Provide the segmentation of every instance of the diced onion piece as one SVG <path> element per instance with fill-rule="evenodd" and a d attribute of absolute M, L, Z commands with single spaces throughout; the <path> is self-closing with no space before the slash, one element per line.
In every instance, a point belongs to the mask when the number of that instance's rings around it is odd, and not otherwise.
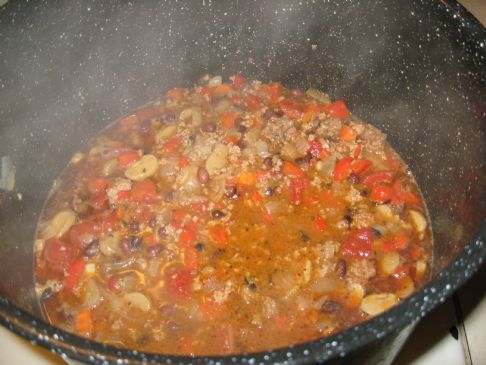
<path fill-rule="evenodd" d="M 106 256 L 112 256 L 119 253 L 120 249 L 119 245 L 121 238 L 120 234 L 118 232 L 114 232 L 114 233 L 108 235 L 101 238 L 99 242 L 100 244 L 100 251 Z"/>
<path fill-rule="evenodd" d="M 47 239 L 53 237 L 60 237 L 70 229 L 72 225 L 74 225 L 76 218 L 75 214 L 71 209 L 67 209 L 58 213 L 47 225 L 42 232 L 43 238 Z"/>
<path fill-rule="evenodd" d="M 187 192 L 193 192 L 198 190 L 201 186 L 197 175 L 198 169 L 198 167 L 194 165 L 192 165 L 185 167 L 181 172 L 181 180 L 180 180 L 182 185 Z"/>
<path fill-rule="evenodd" d="M 221 114 L 222 114 L 228 110 L 231 105 L 231 102 L 227 99 L 225 98 L 218 102 L 214 109 L 216 113 Z"/>
<path fill-rule="evenodd" d="M 375 208 L 375 214 L 376 214 L 378 218 L 380 218 L 384 220 L 392 220 L 393 218 L 393 213 L 389 205 L 384 204 L 382 205 L 377 205 Z"/>
<path fill-rule="evenodd" d="M 145 179 L 155 174 L 158 168 L 158 161 L 155 156 L 150 154 L 145 154 L 147 155 L 142 156 L 139 160 L 130 165 L 125 172 L 125 176 L 131 180 L 136 181 L 140 181 Z"/>
<path fill-rule="evenodd" d="M 69 163 L 72 164 L 76 164 L 82 160 L 85 156 L 84 154 L 80 152 L 76 152 L 71 159 Z"/>
<path fill-rule="evenodd" d="M 400 255 L 396 252 L 390 252 L 386 253 L 378 259 L 378 266 L 380 270 L 384 275 L 388 276 L 392 274 L 399 265 L 400 263 Z"/>
<path fill-rule="evenodd" d="M 117 168 L 118 164 L 116 159 L 110 159 L 112 160 L 108 160 L 103 166 L 102 171 L 102 175 L 106 177 L 107 176 L 111 175 L 115 170 Z"/>
<path fill-rule="evenodd" d="M 214 87 L 218 86 L 222 84 L 222 76 L 215 76 L 211 78 L 210 78 L 208 82 L 208 87 Z"/>
<path fill-rule="evenodd" d="M 255 143 L 255 146 L 256 152 L 260 157 L 264 158 L 270 156 L 270 154 L 268 150 L 268 146 L 267 143 L 261 140 L 257 140 Z"/>
<path fill-rule="evenodd" d="M 331 175 L 334 169 L 337 160 L 336 156 L 332 155 L 327 157 L 326 157 L 317 163 L 316 166 L 320 172 L 324 175 Z"/>
<path fill-rule="evenodd" d="M 318 90 L 313 88 L 309 88 L 306 92 L 306 94 L 307 96 L 312 98 L 323 103 L 330 103 L 331 101 L 329 95 L 322 92 Z"/>
<path fill-rule="evenodd" d="M 160 130 L 155 136 L 155 141 L 160 144 L 162 141 L 170 137 L 176 132 L 177 126 L 178 125 L 172 124 L 171 124 Z"/>
<path fill-rule="evenodd" d="M 391 293 L 382 293 L 378 294 L 372 294 L 365 297 L 363 299 L 360 307 L 362 311 L 371 316 L 375 316 L 385 311 L 395 305 L 399 302 L 399 298 L 395 294 Z"/>
<path fill-rule="evenodd" d="M 282 207 L 282 202 L 277 200 L 273 200 L 266 202 L 264 206 L 266 210 L 267 214 L 272 215 L 278 212 Z"/>
<path fill-rule="evenodd" d="M 84 302 L 86 306 L 90 309 L 94 309 L 99 303 L 101 299 L 101 293 L 99 288 L 94 279 L 89 279 L 87 282 Z"/>
<path fill-rule="evenodd" d="M 261 132 L 261 128 L 259 127 L 253 127 L 248 130 L 246 134 L 246 139 L 247 143 L 251 146 L 253 146 L 259 138 Z"/>
<path fill-rule="evenodd" d="M 218 143 L 213 150 L 213 151 L 206 161 L 205 167 L 210 176 L 214 175 L 216 171 L 217 171 L 224 167 L 227 163 L 228 147 L 225 145 Z"/>
<path fill-rule="evenodd" d="M 316 293 L 327 293 L 335 291 L 343 288 L 343 283 L 341 280 L 327 277 L 323 277 L 325 278 L 319 278 L 313 281 L 309 288 L 311 292 Z"/>
<path fill-rule="evenodd" d="M 159 171 L 160 176 L 163 177 L 167 177 L 174 176 L 178 171 L 174 164 L 165 164 L 167 165 L 162 165 Z"/>
<path fill-rule="evenodd" d="M 192 123 L 196 126 L 197 126 L 201 125 L 202 121 L 202 112 L 200 107 L 192 107 Z"/>
<path fill-rule="evenodd" d="M 312 268 L 312 264 L 310 260 L 308 259 L 306 259 L 304 263 L 303 268 L 302 274 L 301 277 L 300 275 L 302 284 L 306 284 L 310 281 Z"/>
<path fill-rule="evenodd" d="M 287 160 L 293 161 L 294 160 L 299 156 L 295 146 L 294 145 L 290 143 L 286 143 L 282 148 L 281 153 L 282 157 Z"/>
<path fill-rule="evenodd" d="M 131 307 L 135 307 L 145 312 L 148 312 L 151 308 L 151 303 L 149 299 L 144 295 L 138 292 L 130 292 L 132 293 L 125 294 L 122 299 L 125 304 Z"/>
<path fill-rule="evenodd" d="M 409 216 L 412 223 L 417 233 L 422 234 L 425 230 L 427 226 L 427 222 L 424 216 L 420 213 L 414 210 L 410 210 L 409 212 Z"/>

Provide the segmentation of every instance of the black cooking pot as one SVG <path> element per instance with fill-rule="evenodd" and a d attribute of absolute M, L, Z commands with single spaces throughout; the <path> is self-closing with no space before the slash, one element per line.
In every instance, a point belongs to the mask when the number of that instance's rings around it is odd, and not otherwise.
<path fill-rule="evenodd" d="M 16 184 L 13 192 L 4 192 L 0 215 L 0 322 L 15 332 L 58 353 L 89 362 L 113 362 L 117 359 L 171 363 L 308 363 L 328 361 L 335 363 L 390 363 L 417 321 L 460 286 L 479 266 L 486 256 L 486 172 L 486 95 L 485 90 L 486 30 L 455 1 L 269 1 L 221 1 L 209 0 L 142 3 L 93 1 L 59 2 L 46 0 L 41 2 L 10 2 L 0 10 L 0 156 L 9 156 L 16 168 Z M 427 286 L 393 309 L 367 322 L 331 337 L 263 353 L 217 358 L 188 358 L 148 354 L 114 348 L 74 336 L 51 326 L 42 319 L 33 291 L 32 245 L 37 218 L 53 181 L 74 153 L 93 135 L 114 119 L 176 86 L 190 86 L 205 73 L 228 76 L 240 72 L 251 79 L 280 80 L 288 87 L 314 87 L 329 91 L 333 98 L 344 98 L 354 114 L 384 130 L 392 144 L 409 164 L 417 179 L 429 208 L 435 236 L 433 278 Z"/>

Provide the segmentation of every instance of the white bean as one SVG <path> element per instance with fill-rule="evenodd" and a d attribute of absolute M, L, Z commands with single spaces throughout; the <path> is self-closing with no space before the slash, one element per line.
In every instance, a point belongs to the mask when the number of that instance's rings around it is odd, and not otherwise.
<path fill-rule="evenodd" d="M 390 253 L 386 253 L 378 259 L 378 266 L 382 273 L 387 276 L 391 275 L 393 273 L 400 263 L 400 255 L 396 252 L 388 252 Z"/>
<path fill-rule="evenodd" d="M 117 232 L 112 233 L 112 234 L 105 236 L 100 239 L 100 249 L 102 253 L 106 256 L 112 256 L 116 254 L 120 253 L 120 249 L 119 245 L 121 238 L 120 234 Z"/>
<path fill-rule="evenodd" d="M 157 143 L 161 143 L 164 140 L 172 136 L 176 131 L 177 127 L 175 124 L 171 124 L 160 130 L 155 136 L 155 140 Z"/>
<path fill-rule="evenodd" d="M 374 316 L 379 314 L 385 311 L 398 303 L 399 301 L 398 297 L 392 293 L 381 293 L 379 294 L 372 294 L 364 297 L 361 303 L 361 310 L 369 315 Z"/>
<path fill-rule="evenodd" d="M 144 295 L 138 292 L 132 292 L 123 296 L 123 302 L 127 305 L 131 307 L 135 307 L 145 312 L 148 312 L 151 308 L 151 303 L 149 299 Z"/>
<path fill-rule="evenodd" d="M 409 212 L 409 216 L 412 223 L 417 233 L 422 234 L 425 230 L 427 226 L 427 222 L 424 216 L 420 213 L 414 210 L 410 210 Z"/>
<path fill-rule="evenodd" d="M 154 155 L 148 154 L 143 156 L 137 161 L 128 167 L 125 172 L 125 176 L 131 180 L 136 181 L 140 181 L 145 179 L 155 174 L 158 168 L 158 160 Z"/>

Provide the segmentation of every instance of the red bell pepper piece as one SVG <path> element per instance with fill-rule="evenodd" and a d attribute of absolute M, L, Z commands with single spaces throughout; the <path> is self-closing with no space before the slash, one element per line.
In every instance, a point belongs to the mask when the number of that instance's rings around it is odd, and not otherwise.
<path fill-rule="evenodd" d="M 377 185 L 372 188 L 372 190 L 370 194 L 370 199 L 375 202 L 381 203 L 385 203 L 391 201 L 393 197 L 393 190 L 391 187 L 384 185 Z"/>
<path fill-rule="evenodd" d="M 106 178 L 102 177 L 96 177 L 91 179 L 88 182 L 88 190 L 89 190 L 91 194 L 96 194 L 101 192 L 105 190 L 107 186 Z"/>
<path fill-rule="evenodd" d="M 338 181 L 343 180 L 349 177 L 352 170 L 351 169 L 351 165 L 353 161 L 353 157 L 347 157 L 340 160 L 336 161 L 333 172 L 333 177 L 334 181 Z"/>
<path fill-rule="evenodd" d="M 371 228 L 363 228 L 350 233 L 344 241 L 341 250 L 341 254 L 343 257 L 362 258 L 366 259 L 371 258 L 372 254 L 372 236 L 373 236 Z"/>
<path fill-rule="evenodd" d="M 300 167 L 293 163 L 288 161 L 284 161 L 283 163 L 282 170 L 283 174 L 294 178 L 301 178 L 306 176 L 305 171 L 300 168 Z"/>
<path fill-rule="evenodd" d="M 186 248 L 192 246 L 196 241 L 198 234 L 198 228 L 196 223 L 192 221 L 189 221 L 184 227 L 181 232 L 179 236 L 179 247 L 184 248 Z"/>
<path fill-rule="evenodd" d="M 261 98 L 255 95 L 254 95 L 251 94 L 246 97 L 246 103 L 248 110 L 254 112 L 259 110 L 262 104 L 262 102 Z"/>
<path fill-rule="evenodd" d="M 349 111 L 346 106 L 343 100 L 338 100 L 329 105 L 328 113 L 329 113 L 331 117 L 336 118 L 342 119 L 348 117 L 349 115 Z"/>
<path fill-rule="evenodd" d="M 379 172 L 374 172 L 366 175 L 363 179 L 363 184 L 367 185 L 371 185 L 375 183 L 390 183 L 393 181 L 394 177 L 394 172 L 390 171 L 377 171 Z"/>
<path fill-rule="evenodd" d="M 297 205 L 298 205 L 302 202 L 304 193 L 307 189 L 309 185 L 309 179 L 305 178 L 291 178 L 290 185 L 290 196 L 292 204 Z"/>
<path fill-rule="evenodd" d="M 191 288 L 193 277 L 189 268 L 183 267 L 172 267 L 167 269 L 165 273 L 165 279 L 169 292 L 174 296 L 181 299 L 189 299 L 191 296 Z"/>
<path fill-rule="evenodd" d="M 73 245 L 67 245 L 62 241 L 56 238 L 51 238 L 46 241 L 43 253 L 42 254 L 48 267 L 48 269 L 60 274 L 64 273 L 75 259 L 77 255 L 77 248 Z"/>
<path fill-rule="evenodd" d="M 372 164 L 371 161 L 364 159 L 356 159 L 352 162 L 351 167 L 351 169 L 354 173 L 359 174 L 360 174 L 367 170 L 371 165 Z"/>
<path fill-rule="evenodd" d="M 341 141 L 353 142 L 355 141 L 357 136 L 357 132 L 351 127 L 347 125 L 344 125 L 341 127 L 340 136 Z"/>

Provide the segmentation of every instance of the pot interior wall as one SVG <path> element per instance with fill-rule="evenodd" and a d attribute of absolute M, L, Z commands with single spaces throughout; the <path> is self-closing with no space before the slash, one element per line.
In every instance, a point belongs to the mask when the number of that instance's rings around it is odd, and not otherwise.
<path fill-rule="evenodd" d="M 453 7 L 443 3 L 435 5 L 419 1 L 311 2 L 298 3 L 293 1 L 219 2 L 206 0 L 199 2 L 147 4 L 95 2 L 43 3 L 10 2 L 0 12 L 0 156 L 11 155 L 17 170 L 17 182 L 14 192 L 4 194 L 0 215 L 0 292 L 28 311 L 36 312 L 33 297 L 32 247 L 36 221 L 52 183 L 72 155 L 95 133 L 112 121 L 140 105 L 158 97 L 173 86 L 190 86 L 205 73 L 227 76 L 240 72 L 251 79 L 280 80 L 288 87 L 314 87 L 329 91 L 333 98 L 343 98 L 355 115 L 381 128 L 415 174 L 429 207 L 435 234 L 435 274 L 449 265 L 468 241 L 473 239 L 486 215 L 485 169 L 486 139 L 484 64 L 485 50 L 477 44 L 485 31 L 479 25 L 452 17 Z"/>

